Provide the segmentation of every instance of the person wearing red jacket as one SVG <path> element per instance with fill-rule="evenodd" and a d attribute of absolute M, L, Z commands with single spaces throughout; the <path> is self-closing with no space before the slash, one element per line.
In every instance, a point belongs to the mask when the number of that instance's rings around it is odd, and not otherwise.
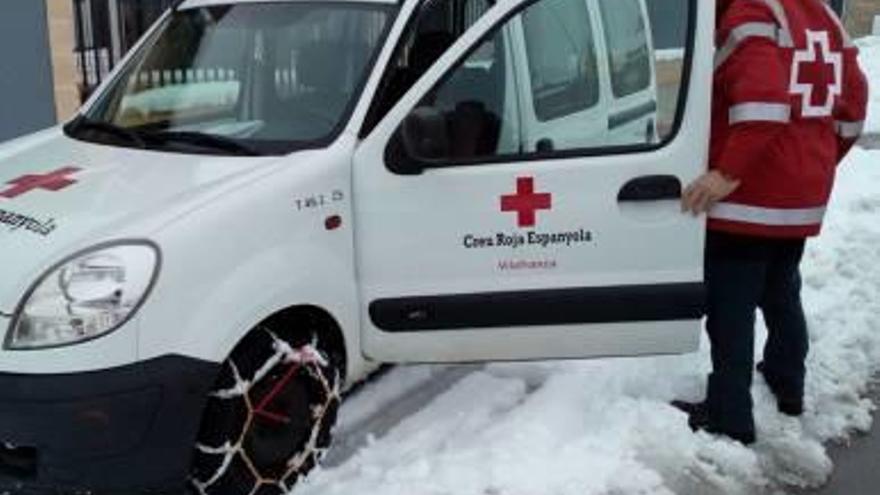
<path fill-rule="evenodd" d="M 748 445 L 756 441 L 750 391 L 754 362 L 755 309 L 761 308 L 769 331 L 759 370 L 776 397 L 779 411 L 797 417 L 803 410 L 805 363 L 809 340 L 800 296 L 801 282 L 799 267 L 807 237 L 818 235 L 833 186 L 836 168 L 861 134 L 867 106 L 867 81 L 857 62 L 858 51 L 833 10 L 822 0 L 718 0 L 712 127 L 708 172 L 685 189 L 682 208 L 695 214 L 708 213 L 708 229 L 706 250 L 707 330 L 711 341 L 713 370 L 708 379 L 706 401 L 699 403 L 673 402 L 688 414 L 691 428 L 725 435 Z"/>

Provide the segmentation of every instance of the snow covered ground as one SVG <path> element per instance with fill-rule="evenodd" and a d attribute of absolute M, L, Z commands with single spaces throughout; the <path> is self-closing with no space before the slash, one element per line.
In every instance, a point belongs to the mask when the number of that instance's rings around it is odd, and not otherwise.
<path fill-rule="evenodd" d="M 338 450 L 330 454 L 330 465 L 311 477 L 296 495 L 495 495 L 780 494 L 790 487 L 818 486 L 824 482 L 834 468 L 822 444 L 831 441 L 844 441 L 855 432 L 871 428 L 874 405 L 861 397 L 873 376 L 880 368 L 880 153 L 856 148 L 841 169 L 836 193 L 822 237 L 810 243 L 804 264 L 805 284 L 804 297 L 811 329 L 812 350 L 808 360 L 807 411 L 801 420 L 780 416 L 765 383 L 756 376 L 755 394 L 759 442 L 751 448 L 704 434 L 691 434 L 684 416 L 666 404 L 673 398 L 700 399 L 709 367 L 708 343 L 698 354 L 676 357 L 453 367 L 431 366 L 397 368 L 352 397 L 343 407 Z M 880 88 L 880 38 L 860 40 L 866 69 Z M 870 129 L 880 133 L 880 89 L 874 93 Z M 761 343 L 766 329 L 759 323 Z"/>

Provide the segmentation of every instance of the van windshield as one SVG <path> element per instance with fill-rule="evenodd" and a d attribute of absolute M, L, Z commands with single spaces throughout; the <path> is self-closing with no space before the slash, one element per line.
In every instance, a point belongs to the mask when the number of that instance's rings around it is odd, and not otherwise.
<path fill-rule="evenodd" d="M 184 9 L 170 15 L 89 111 L 66 127 L 67 134 L 79 139 L 109 144 L 192 153 L 227 154 L 283 154 L 299 149 L 327 146 L 341 130 L 362 87 L 386 31 L 394 6 L 375 3 L 315 2 L 279 2 L 218 5 Z"/>

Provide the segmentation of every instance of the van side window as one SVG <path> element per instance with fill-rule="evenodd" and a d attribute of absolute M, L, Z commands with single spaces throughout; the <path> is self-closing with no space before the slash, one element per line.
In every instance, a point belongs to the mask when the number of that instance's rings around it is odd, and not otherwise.
<path fill-rule="evenodd" d="M 598 104 L 600 89 L 595 46 L 590 15 L 584 0 L 545 0 L 528 9 L 522 19 L 534 107 L 537 116 L 542 122 L 568 115 Z"/>
<path fill-rule="evenodd" d="M 387 166 L 394 172 L 449 166 L 486 164 L 559 156 L 614 154 L 643 151 L 662 146 L 674 136 L 684 113 L 687 89 L 689 31 L 694 30 L 696 0 L 605 0 L 608 7 L 629 6 L 604 17 L 596 0 L 541 0 L 527 5 L 488 32 L 462 56 L 401 122 L 387 149 Z M 601 33 L 627 29 L 630 37 L 615 50 L 604 50 Z M 670 7 L 679 15 L 669 16 Z"/>
<path fill-rule="evenodd" d="M 602 17 L 607 47 L 613 94 L 619 99 L 644 90 L 649 87 L 651 80 L 650 54 L 646 27 L 642 15 L 642 6 L 640 0 L 598 0 Z"/>

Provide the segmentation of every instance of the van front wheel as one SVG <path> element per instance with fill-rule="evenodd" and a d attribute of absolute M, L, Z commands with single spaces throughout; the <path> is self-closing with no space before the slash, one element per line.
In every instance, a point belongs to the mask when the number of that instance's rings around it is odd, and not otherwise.
<path fill-rule="evenodd" d="M 323 349 L 317 335 L 312 334 L 296 337 L 284 337 L 265 327 L 253 332 L 239 344 L 224 365 L 220 376 L 209 397 L 195 451 L 190 483 L 194 492 L 201 495 L 279 495 L 289 493 L 299 479 L 313 469 L 329 446 L 340 400 L 340 365 L 334 362 L 328 349 Z"/>

